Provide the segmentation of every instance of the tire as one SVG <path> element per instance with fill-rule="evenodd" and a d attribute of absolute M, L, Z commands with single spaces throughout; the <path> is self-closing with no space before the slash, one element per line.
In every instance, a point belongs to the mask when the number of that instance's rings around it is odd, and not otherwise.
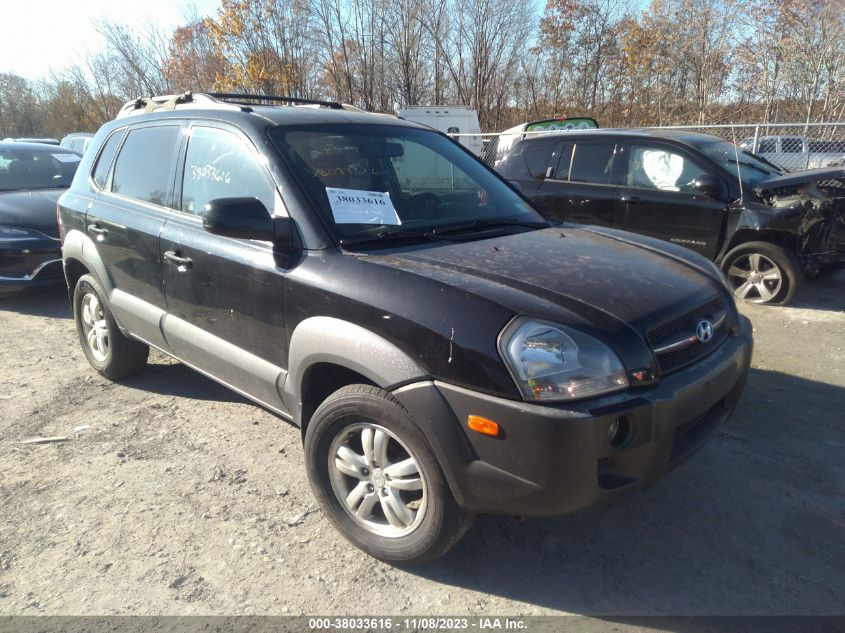
<path fill-rule="evenodd" d="M 800 262 L 795 254 L 775 244 L 767 242 L 748 242 L 736 247 L 727 254 L 722 262 L 722 269 L 726 276 L 736 299 L 754 303 L 773 305 L 786 305 L 792 301 L 803 280 L 803 275 Z"/>
<path fill-rule="evenodd" d="M 118 328 L 106 299 L 106 294 L 99 283 L 92 275 L 86 274 L 79 279 L 74 290 L 73 311 L 77 331 L 85 356 L 94 369 L 110 380 L 116 380 L 136 374 L 145 368 L 149 352 L 148 346 L 123 335 Z"/>
<path fill-rule="evenodd" d="M 475 517 L 458 506 L 426 439 L 402 405 L 386 391 L 373 386 L 357 384 L 345 387 L 335 392 L 318 407 L 307 428 L 305 439 L 305 460 L 311 487 L 322 509 L 334 525 L 353 544 L 377 559 L 394 564 L 419 564 L 429 562 L 445 554 L 463 536 Z"/>

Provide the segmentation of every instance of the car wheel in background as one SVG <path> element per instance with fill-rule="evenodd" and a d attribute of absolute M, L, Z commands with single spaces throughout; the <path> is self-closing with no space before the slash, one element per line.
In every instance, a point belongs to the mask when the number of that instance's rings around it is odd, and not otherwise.
<path fill-rule="evenodd" d="M 74 291 L 73 310 L 76 327 L 83 350 L 90 364 L 105 377 L 114 380 L 126 377 L 139 372 L 146 366 L 149 350 L 147 345 L 124 336 L 120 331 L 109 308 L 104 290 L 92 275 L 83 275 L 78 281 Z"/>
<path fill-rule="evenodd" d="M 375 557 L 391 563 L 424 563 L 443 555 L 459 540 L 472 523 L 474 516 L 458 507 L 428 443 L 407 412 L 388 392 L 369 385 L 352 385 L 339 390 L 326 399 L 315 412 L 307 428 L 305 440 L 305 455 L 308 475 L 314 493 L 324 512 L 341 533 L 356 546 Z"/>
<path fill-rule="evenodd" d="M 748 242 L 736 247 L 727 254 L 722 262 L 722 268 L 736 299 L 755 303 L 784 305 L 790 303 L 803 279 L 800 262 L 794 254 L 779 246 L 768 242 Z"/>

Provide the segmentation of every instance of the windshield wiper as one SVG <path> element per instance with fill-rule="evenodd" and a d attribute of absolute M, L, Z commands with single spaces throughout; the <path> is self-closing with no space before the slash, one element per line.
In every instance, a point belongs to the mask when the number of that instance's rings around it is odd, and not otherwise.
<path fill-rule="evenodd" d="M 384 245 L 389 243 L 402 242 L 437 241 L 444 239 L 430 231 L 416 231 L 409 229 L 387 229 L 373 235 L 358 238 L 346 239 L 341 239 L 340 244 L 345 247 L 367 245 L 367 244 Z"/>
<path fill-rule="evenodd" d="M 425 230 L 416 230 L 399 228 L 383 230 L 375 235 L 353 239 L 340 239 L 341 246 L 383 245 L 398 242 L 443 241 L 451 242 L 464 240 L 467 236 L 457 236 L 453 233 L 461 233 L 477 229 L 500 228 L 512 226 L 527 228 L 546 228 L 550 226 L 548 222 L 536 221 L 502 220 L 501 219 L 483 218 L 469 223 L 457 224 Z"/>
<path fill-rule="evenodd" d="M 789 173 L 789 170 L 778 165 L 770 161 L 764 157 L 755 154 L 747 150 L 743 150 L 744 154 L 751 156 L 755 159 L 763 163 L 772 167 L 778 174 Z"/>
<path fill-rule="evenodd" d="M 535 228 L 533 229 L 547 228 L 551 226 L 548 222 L 542 221 L 506 220 L 507 219 L 483 218 L 468 223 L 449 225 L 445 227 L 433 229 L 432 233 L 442 236 L 467 231 L 472 231 L 477 229 L 502 228 L 512 226 L 524 228 Z"/>

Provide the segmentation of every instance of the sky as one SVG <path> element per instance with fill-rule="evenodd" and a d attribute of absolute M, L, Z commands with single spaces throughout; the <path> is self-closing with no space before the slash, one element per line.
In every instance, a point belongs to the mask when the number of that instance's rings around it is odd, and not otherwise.
<path fill-rule="evenodd" d="M 58 70 L 81 59 L 86 51 L 98 50 L 103 47 L 103 40 L 96 32 L 95 21 L 106 19 L 129 25 L 142 26 L 152 22 L 171 28 L 186 21 L 186 16 L 196 15 L 215 15 L 221 0 L 0 0 L 0 73 L 12 72 L 31 80 L 47 78 L 51 69 Z"/>

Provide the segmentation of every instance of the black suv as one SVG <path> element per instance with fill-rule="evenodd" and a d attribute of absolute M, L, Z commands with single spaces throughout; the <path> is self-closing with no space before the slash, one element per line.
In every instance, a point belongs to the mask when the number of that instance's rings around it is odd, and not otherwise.
<path fill-rule="evenodd" d="M 845 263 L 845 168 L 841 167 L 786 173 L 775 165 L 716 137 L 681 130 L 607 130 L 539 135 L 519 140 L 497 161 L 495 168 L 525 194 L 543 214 L 562 221 L 615 227 L 652 236 L 690 248 L 721 266 L 737 298 L 757 303 L 785 304 L 791 301 L 805 273 L 814 274 L 826 266 Z"/>
<path fill-rule="evenodd" d="M 301 427 L 309 479 L 322 509 L 349 541 L 373 555 L 395 563 L 431 560 L 455 544 L 478 512 L 545 515 L 576 511 L 647 485 L 702 446 L 734 410 L 747 376 L 752 347 L 749 321 L 737 313 L 732 296 L 713 264 L 685 249 L 615 230 L 562 228 L 545 220 L 499 176 L 444 134 L 393 117 L 355 112 L 333 103 L 315 107 L 267 107 L 229 96 L 191 95 L 163 103 L 140 101 L 98 132 L 69 191 L 59 200 L 64 262 L 80 342 L 91 365 L 109 379 L 123 378 L 143 369 L 152 345 Z"/>

